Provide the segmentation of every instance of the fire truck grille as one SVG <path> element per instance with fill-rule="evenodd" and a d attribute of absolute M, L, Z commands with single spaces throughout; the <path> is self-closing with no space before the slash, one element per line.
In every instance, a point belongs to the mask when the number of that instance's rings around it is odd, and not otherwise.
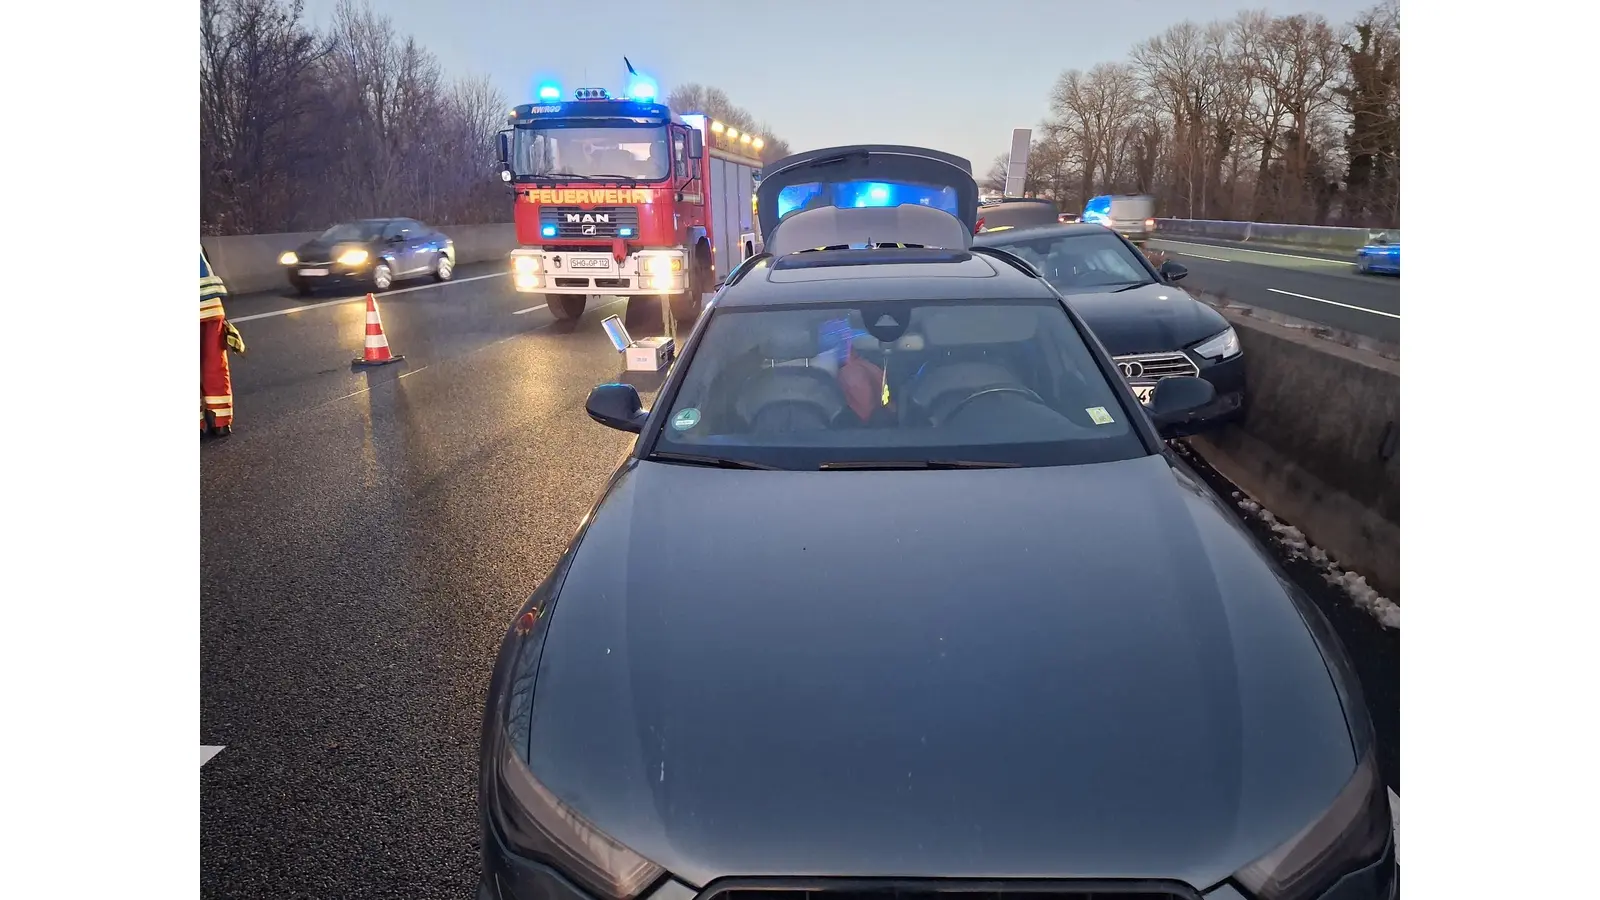
<path fill-rule="evenodd" d="M 617 237 L 620 228 L 628 228 L 632 236 L 637 236 L 639 228 L 639 213 L 637 207 L 599 207 L 587 210 L 577 207 L 558 207 L 543 207 L 540 217 L 541 233 L 543 237 L 546 226 L 555 225 L 557 229 L 556 238 L 574 238 Z"/>

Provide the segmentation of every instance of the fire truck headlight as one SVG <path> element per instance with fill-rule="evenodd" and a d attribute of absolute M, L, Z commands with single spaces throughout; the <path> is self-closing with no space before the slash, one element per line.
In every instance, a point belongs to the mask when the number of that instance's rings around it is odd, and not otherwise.
<path fill-rule="evenodd" d="M 658 291 L 666 293 L 673 293 L 683 290 L 682 275 L 648 275 L 644 280 L 644 286 L 646 290 Z"/>
<path fill-rule="evenodd" d="M 648 275 L 666 275 L 682 271 L 683 261 L 680 257 L 674 256 L 670 257 L 664 256 L 647 256 L 641 258 L 643 270 Z"/>
<path fill-rule="evenodd" d="M 514 270 L 519 276 L 532 274 L 540 271 L 541 266 L 539 257 L 525 255 L 513 256 L 513 266 Z"/>
<path fill-rule="evenodd" d="M 297 253 L 290 251 L 282 254 L 279 258 L 279 263 L 283 265 L 296 265 L 298 261 Z"/>
<path fill-rule="evenodd" d="M 369 257 L 368 251 L 363 249 L 353 249 L 347 251 L 338 257 L 337 262 L 342 265 L 351 266 L 357 266 L 365 263 Z"/>

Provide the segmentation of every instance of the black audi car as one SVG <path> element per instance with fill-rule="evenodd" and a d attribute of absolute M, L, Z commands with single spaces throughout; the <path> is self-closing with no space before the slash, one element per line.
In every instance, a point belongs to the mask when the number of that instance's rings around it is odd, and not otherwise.
<path fill-rule="evenodd" d="M 1194 430 L 1204 430 L 1242 418 L 1246 405 L 1245 367 L 1239 336 L 1220 313 L 1175 285 L 1188 274 L 1185 266 L 1168 260 L 1158 269 L 1124 236 L 1095 224 L 1052 224 L 984 232 L 975 237 L 975 245 L 1004 249 L 1027 260 L 1069 301 L 1112 355 L 1141 402 L 1148 402 L 1154 387 L 1162 378 L 1178 375 L 1198 376 L 1212 383 L 1218 398 L 1195 418 Z"/>
<path fill-rule="evenodd" d="M 1395 841 L 1363 696 L 1333 630 L 1217 497 L 1161 439 L 1215 395 L 1210 383 L 1188 375 L 1163 378 L 1142 407 L 1080 315 L 1033 269 L 1003 250 L 970 247 L 977 195 L 965 160 L 917 148 L 873 146 L 801 153 L 766 169 L 758 208 L 775 211 L 784 187 L 818 179 L 895 185 L 932 202 L 885 209 L 818 209 L 763 219 L 766 251 L 735 268 L 694 328 L 651 410 L 631 385 L 602 384 L 587 399 L 589 417 L 639 437 L 556 566 L 517 614 L 495 663 L 481 734 L 482 900 L 855 900 L 960 895 L 1068 900 L 1348 900 L 1397 896 Z"/>
<path fill-rule="evenodd" d="M 400 218 L 361 219 L 336 225 L 316 237 L 281 255 L 279 261 L 291 286 L 303 296 L 320 287 L 345 287 L 358 286 L 377 291 L 386 291 L 398 280 L 419 277 L 431 277 L 439 281 L 448 281 L 453 275 L 456 254 L 453 242 L 448 236 L 412 219 Z"/>

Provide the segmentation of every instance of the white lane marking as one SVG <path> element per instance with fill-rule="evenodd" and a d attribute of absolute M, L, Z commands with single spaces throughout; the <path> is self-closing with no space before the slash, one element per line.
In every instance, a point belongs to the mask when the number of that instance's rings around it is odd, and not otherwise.
<path fill-rule="evenodd" d="M 1241 247 L 1199 244 L 1162 238 L 1151 238 L 1152 242 L 1207 248 L 1214 250 L 1224 249 L 1231 251 L 1262 254 L 1309 261 L 1332 265 L 1343 266 L 1351 266 L 1351 261 L 1333 260 L 1321 257 L 1311 257 L 1275 251 L 1259 250 Z"/>
<path fill-rule="evenodd" d="M 1187 251 L 1176 251 L 1179 255 L 1188 257 L 1205 259 L 1215 261 L 1228 262 L 1235 261 L 1224 258 L 1204 255 Z"/>
<path fill-rule="evenodd" d="M 359 390 L 325 402 L 303 412 L 311 412 L 341 401 L 373 391 L 373 386 L 370 385 Z M 461 357 L 452 358 L 463 358 L 525 335 L 520 333 L 510 335 L 469 351 Z M 616 300 L 597 306 L 595 310 L 604 309 L 626 301 L 627 297 L 619 296 Z M 538 331 L 555 325 L 558 320 L 554 320 L 535 327 L 530 331 Z M 430 367 L 426 365 L 403 374 L 399 377 L 421 371 Z"/>
<path fill-rule="evenodd" d="M 200 766 L 202 767 L 211 759 L 223 750 L 225 746 L 216 746 L 200 745 Z"/>
<path fill-rule="evenodd" d="M 516 315 L 520 315 L 547 308 L 547 304 L 540 304 L 528 308 L 515 311 L 511 314 Z"/>
<path fill-rule="evenodd" d="M 1324 299 L 1288 291 L 1268 287 L 1268 291 L 1285 295 L 1364 312 L 1400 320 L 1400 315 Z"/>
<path fill-rule="evenodd" d="M 366 301 L 366 293 L 360 296 L 316 303 L 235 318 L 230 317 L 229 321 L 238 323 L 326 307 Z M 437 288 L 491 278 L 504 277 L 510 273 L 493 273 L 448 281 L 394 289 L 384 292 L 385 297 L 406 292 Z"/>
<path fill-rule="evenodd" d="M 1388 789 L 1388 796 L 1390 801 L 1392 816 L 1395 839 L 1396 862 L 1399 866 L 1400 851 L 1399 824 L 1400 809 L 1399 811 L 1399 795 L 1391 789 Z"/>

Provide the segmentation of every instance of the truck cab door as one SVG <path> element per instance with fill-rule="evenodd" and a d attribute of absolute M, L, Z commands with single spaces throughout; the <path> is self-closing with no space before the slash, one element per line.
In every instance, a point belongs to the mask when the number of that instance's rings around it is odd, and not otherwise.
<path fill-rule="evenodd" d="M 936 218 L 913 211 L 900 216 L 889 212 L 897 208 L 920 205 L 953 216 L 964 229 L 968 246 L 978 221 L 978 189 L 969 160 L 929 148 L 894 145 L 856 145 L 823 149 L 792 155 L 763 168 L 756 201 L 760 235 L 766 247 L 774 252 L 794 242 L 780 238 L 781 224 L 798 211 L 832 207 L 840 211 L 862 209 L 883 211 L 871 218 L 889 231 L 870 235 L 874 243 L 923 243 L 912 238 L 919 234 L 931 239 L 941 228 L 924 231 L 921 227 Z M 859 234 L 855 223 L 848 227 L 843 224 L 856 216 L 837 216 L 840 238 Z M 826 235 L 827 227 L 816 217 L 808 217 L 807 235 Z M 907 239 L 899 242 L 891 232 L 897 228 L 906 230 Z M 942 245 L 947 247 L 954 238 L 942 238 Z"/>

